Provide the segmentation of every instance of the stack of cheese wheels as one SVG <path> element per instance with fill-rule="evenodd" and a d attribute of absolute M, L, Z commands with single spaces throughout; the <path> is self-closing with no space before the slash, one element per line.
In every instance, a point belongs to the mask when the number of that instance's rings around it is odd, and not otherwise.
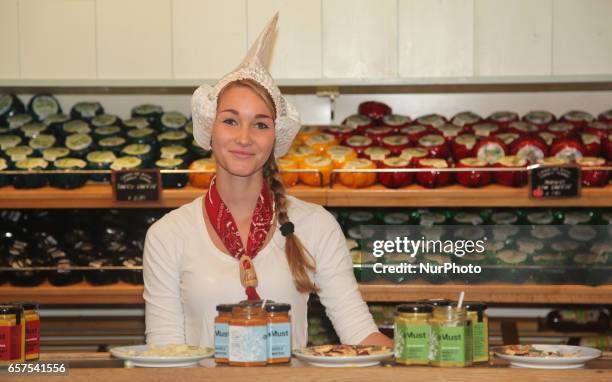
<path fill-rule="evenodd" d="M 213 177 L 214 177 L 216 169 L 216 161 L 212 158 L 206 158 L 193 161 L 189 167 L 190 170 L 207 170 L 212 172 L 189 173 L 189 181 L 193 187 L 202 188 L 208 188 Z"/>
<path fill-rule="evenodd" d="M 334 169 L 339 169 L 343 168 L 346 163 L 356 158 L 357 158 L 357 154 L 352 148 L 344 146 L 332 146 L 327 152 L 327 156 L 329 156 L 332 161 Z"/>
<path fill-rule="evenodd" d="M 341 172 L 339 178 L 342 185 L 352 188 L 359 188 L 368 187 L 376 183 L 376 172 Z M 376 169 L 376 166 L 373 161 L 362 158 L 357 158 L 347 162 L 342 169 L 349 170 Z"/>
<path fill-rule="evenodd" d="M 312 186 L 324 186 L 329 185 L 334 162 L 329 157 L 322 155 L 314 155 L 306 158 L 300 163 L 300 169 L 317 170 L 317 172 L 303 172 L 299 174 L 299 179 L 305 184 Z"/>
<path fill-rule="evenodd" d="M 316 153 L 323 154 L 331 147 L 337 145 L 337 142 L 335 138 L 332 134 L 324 133 L 320 133 L 310 137 L 305 141 L 305 145 L 315 151 Z"/>
<path fill-rule="evenodd" d="M 277 161 L 281 179 L 285 187 L 290 187 L 294 186 L 298 183 L 299 177 L 299 173 L 291 170 L 299 169 L 299 165 L 297 161 L 287 158 L 279 158 Z"/>

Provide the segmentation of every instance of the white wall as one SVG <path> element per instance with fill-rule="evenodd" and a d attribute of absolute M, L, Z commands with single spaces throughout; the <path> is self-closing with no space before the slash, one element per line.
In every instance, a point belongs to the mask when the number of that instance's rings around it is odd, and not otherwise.
<path fill-rule="evenodd" d="M 233 68 L 265 22 L 277 9 L 282 13 L 271 70 L 278 79 L 394 79 L 499 76 L 601 75 L 612 75 L 612 0 L 240 0 L 0 0 L 0 34 L 4 36 L 0 64 L 0 79 L 215 79 Z"/>

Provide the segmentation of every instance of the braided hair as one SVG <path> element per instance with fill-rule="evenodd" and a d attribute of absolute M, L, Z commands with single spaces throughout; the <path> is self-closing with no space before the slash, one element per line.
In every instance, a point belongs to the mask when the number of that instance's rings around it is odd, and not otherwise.
<path fill-rule="evenodd" d="M 315 271 L 314 259 L 307 251 L 295 233 L 290 232 L 285 235 L 285 252 L 288 264 L 292 273 L 294 284 L 297 290 L 302 293 L 315 293 L 319 290 L 310 279 L 308 275 L 308 271 Z M 278 222 L 282 225 L 290 222 L 287 212 L 288 206 L 284 185 L 281 179 L 274 155 L 272 154 L 266 163 L 263 169 L 264 179 L 269 186 L 274 196 L 275 210 Z"/>

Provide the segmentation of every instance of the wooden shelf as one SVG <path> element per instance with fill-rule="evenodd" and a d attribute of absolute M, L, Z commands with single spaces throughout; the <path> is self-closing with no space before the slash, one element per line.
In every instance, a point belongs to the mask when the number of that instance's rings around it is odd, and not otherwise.
<path fill-rule="evenodd" d="M 106 304 L 140 304 L 144 303 L 142 295 L 144 288 L 142 285 L 134 285 L 121 282 L 106 286 L 93 286 L 85 282 L 73 285 L 61 287 L 57 287 L 45 282 L 39 286 L 33 287 L 17 287 L 6 284 L 0 287 L 0 300 L 7 301 L 35 301 L 41 304 L 73 304 L 77 305 Z"/>
<path fill-rule="evenodd" d="M 612 304 L 612 285 L 593 286 L 573 285 L 522 285 L 500 284 L 466 285 L 375 285 L 361 284 L 360 289 L 364 300 L 372 302 L 390 302 L 413 301 L 426 298 L 440 298 L 457 299 L 461 291 L 466 291 L 466 299 L 471 300 L 508 304 Z"/>
<path fill-rule="evenodd" d="M 103 184 L 88 184 L 80 189 L 66 190 L 49 187 L 37 189 L 16 189 L 11 186 L 0 189 L 0 209 L 5 208 L 15 209 L 20 208 L 26 209 L 31 208 L 153 208 L 175 208 L 187 203 L 204 194 L 207 190 L 190 186 L 180 189 L 168 189 L 163 191 L 161 200 L 157 202 L 117 202 L 113 200 L 111 186 Z M 326 195 L 321 189 L 304 186 L 297 186 L 290 189 L 290 194 L 307 201 L 319 204 L 326 204 Z"/>
<path fill-rule="evenodd" d="M 483 188 L 471 189 L 456 185 L 435 189 L 427 189 L 417 185 L 412 185 L 399 189 L 388 189 L 380 185 L 362 189 L 351 189 L 338 184 L 330 188 L 323 188 L 298 185 L 288 189 L 289 194 L 306 201 L 332 207 L 558 207 L 612 207 L 612 185 L 602 188 L 583 188 L 581 197 L 569 199 L 536 200 L 529 198 L 527 188 L 513 188 L 496 185 L 490 185 Z M 172 189 L 164 190 L 160 202 L 113 202 L 111 189 L 109 185 L 91 183 L 82 188 L 71 190 L 65 190 L 48 187 L 24 190 L 4 186 L 0 192 L 0 208 L 157 208 L 175 208 L 187 203 L 204 194 L 207 190 L 188 186 L 182 189 Z"/>
<path fill-rule="evenodd" d="M 466 299 L 505 304 L 612 304 L 612 285 L 605 285 L 596 287 L 577 285 L 516 285 L 498 284 L 476 285 L 431 285 L 427 284 L 419 285 L 377 285 L 361 284 L 360 288 L 363 298 L 370 302 L 398 302 L 429 298 L 445 298 L 456 299 L 461 291 L 466 291 Z M 16 287 L 9 285 L 0 286 L 0 300 L 33 300 L 43 304 L 74 304 L 79 305 L 102 304 L 140 304 L 144 303 L 142 296 L 144 286 L 121 283 L 105 286 L 92 286 L 84 282 L 79 284 L 63 287 L 55 287 L 47 283 L 34 287 Z"/>
<path fill-rule="evenodd" d="M 583 188 L 581 198 L 539 200 L 529 198 L 527 187 L 519 188 L 514 188 L 497 185 L 491 185 L 481 188 L 467 188 L 459 185 L 455 185 L 434 189 L 428 189 L 415 184 L 400 189 L 390 190 L 381 185 L 377 185 L 364 189 L 351 189 L 338 184 L 327 190 L 327 206 L 340 207 L 392 207 L 396 206 L 415 207 L 553 207 L 557 206 L 570 207 L 607 207 L 612 206 L 612 186 L 601 188 Z"/>

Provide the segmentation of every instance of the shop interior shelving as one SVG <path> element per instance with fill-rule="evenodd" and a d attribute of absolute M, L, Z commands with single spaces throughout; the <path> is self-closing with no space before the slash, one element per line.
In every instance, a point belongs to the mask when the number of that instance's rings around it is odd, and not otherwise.
<path fill-rule="evenodd" d="M 436 189 L 428 189 L 415 185 L 393 190 L 378 185 L 362 189 L 350 189 L 335 183 L 332 187 L 314 187 L 299 185 L 287 189 L 290 194 L 307 201 L 331 207 L 546 207 L 612 207 L 612 185 L 602 188 L 583 188 L 581 197 L 558 200 L 534 200 L 529 197 L 527 187 L 515 188 L 493 185 L 477 189 L 471 189 L 455 185 Z M 391 302 L 406 301 L 424 298 L 455 298 L 463 289 L 472 299 L 501 304 L 612 304 L 612 285 L 593 286 L 577 285 L 492 284 L 470 285 L 445 284 L 441 285 L 421 284 L 361 284 L 360 289 L 365 300 L 371 302 Z M 182 189 L 164 190 L 160 202 L 117 202 L 113 200 L 111 186 L 91 183 L 82 188 L 74 190 L 64 190 L 48 187 L 23 191 L 6 186 L 0 189 L 0 208 L 46 209 L 57 208 L 174 208 L 186 203 L 203 194 L 207 190 L 189 186 Z M 77 305 L 97 303 L 104 304 L 143 304 L 143 286 L 120 283 L 107 286 L 92 286 L 84 282 L 72 286 L 56 287 L 46 283 L 36 287 L 15 287 L 7 284 L 0 287 L 0 300 L 36 300 L 43 304 L 64 304 Z"/>
<path fill-rule="evenodd" d="M 527 187 L 512 188 L 495 185 L 477 189 L 468 189 L 457 185 L 434 189 L 428 189 L 415 185 L 396 190 L 389 190 L 380 185 L 356 190 L 337 185 L 330 187 L 311 187 L 299 185 L 288 190 L 290 194 L 307 201 L 331 207 L 593 207 L 612 207 L 612 185 L 602 188 L 584 188 L 580 198 L 552 200 L 531 200 Z M 371 93 L 438 93 L 562 91 L 612 91 L 612 78 L 608 76 L 544 77 L 431 79 L 404 81 L 390 81 L 383 79 L 354 82 L 343 80 L 292 80 L 279 83 L 286 93 L 313 94 L 330 88 L 344 94 Z M 365 300 L 374 302 L 392 302 L 413 300 L 419 298 L 455 298 L 462 289 L 473 299 L 502 304 L 612 304 L 612 285 L 595 286 L 575 285 L 491 284 L 465 285 L 395 284 L 391 285 L 361 284 L 360 289 Z M 183 189 L 163 191 L 161 200 L 156 202 L 115 202 L 109 185 L 89 184 L 78 190 L 61 190 L 48 187 L 35 190 L 17 190 L 11 187 L 0 188 L 0 209 L 35 208 L 174 208 L 189 202 L 206 191 L 189 186 Z M 58 94 L 188 94 L 203 81 L 151 80 L 123 80 L 115 81 L 17 80 L 13 81 L 0 81 L 0 90 L 21 93 L 50 92 Z M 0 300 L 36 300 L 43 304 L 143 304 L 143 286 L 120 283 L 107 286 L 91 286 L 85 282 L 67 287 L 56 287 L 46 283 L 36 287 L 16 287 L 5 284 L 0 287 Z"/>

